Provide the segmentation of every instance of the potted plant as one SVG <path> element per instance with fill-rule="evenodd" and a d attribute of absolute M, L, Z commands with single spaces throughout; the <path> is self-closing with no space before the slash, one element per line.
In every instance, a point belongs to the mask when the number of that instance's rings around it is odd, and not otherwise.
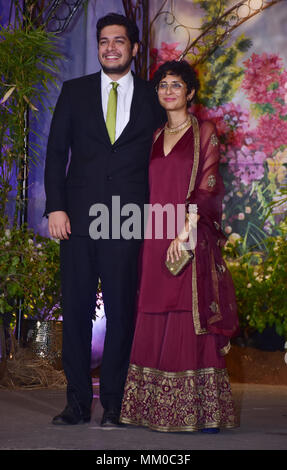
<path fill-rule="evenodd" d="M 0 315 L 3 321 L 9 317 L 9 323 L 15 327 L 17 315 L 17 308 L 21 307 L 23 321 L 21 331 L 23 336 L 19 339 L 24 346 L 28 344 L 30 340 L 34 339 L 34 347 L 42 357 L 49 354 L 49 350 L 55 346 L 51 337 L 53 330 L 62 328 L 57 323 L 61 316 L 60 297 L 59 250 L 59 244 L 54 240 L 41 236 L 25 226 L 8 228 L 3 222 L 0 227 Z M 59 356 L 61 347 L 57 352 Z M 57 336 L 60 337 L 61 330 Z M 35 344 L 36 335 L 38 339 Z"/>

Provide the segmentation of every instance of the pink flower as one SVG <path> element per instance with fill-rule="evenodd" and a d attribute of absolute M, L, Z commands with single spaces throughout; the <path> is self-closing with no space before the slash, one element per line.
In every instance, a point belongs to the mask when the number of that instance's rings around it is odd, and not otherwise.
<path fill-rule="evenodd" d="M 210 120 L 215 124 L 220 142 L 221 162 L 227 162 L 226 154 L 231 146 L 232 148 L 236 147 L 241 148 L 246 142 L 249 130 L 249 112 L 241 108 L 241 106 L 231 102 L 223 105 L 217 108 L 209 108 L 197 107 L 196 114 L 203 120 Z"/>
<path fill-rule="evenodd" d="M 246 70 L 242 86 L 246 91 L 250 101 L 256 104 L 260 114 L 255 128 L 251 128 L 249 112 L 232 102 L 216 108 L 205 108 L 198 106 L 195 113 L 203 120 L 212 120 L 216 127 L 220 142 L 221 161 L 228 164 L 227 168 L 234 178 L 232 182 L 233 188 L 243 190 L 244 186 L 248 188 L 253 181 L 258 181 L 264 178 L 266 162 L 270 165 L 275 152 L 279 150 L 281 146 L 287 146 L 287 72 L 284 68 L 282 59 L 275 54 L 254 54 L 245 62 Z"/>
<path fill-rule="evenodd" d="M 259 148 L 265 153 L 270 155 L 277 149 L 282 145 L 286 146 L 287 140 L 287 121 L 282 120 L 278 115 L 269 115 L 262 115 L 259 119 L 258 127 L 254 130 L 253 135 L 257 148 L 261 147 Z"/>
<path fill-rule="evenodd" d="M 235 177 L 236 181 L 238 185 L 243 184 L 246 186 L 248 186 L 254 181 L 262 179 L 264 175 L 264 162 L 266 159 L 266 153 L 258 151 L 254 151 L 244 145 L 241 149 L 230 149 L 227 155 L 229 163 L 229 170 Z"/>
<path fill-rule="evenodd" d="M 177 50 L 177 48 L 180 43 L 173 43 L 169 44 L 162 41 L 160 49 L 156 49 L 156 48 L 151 49 L 150 54 L 152 65 L 150 69 L 150 78 L 151 80 L 155 72 L 164 62 L 178 59 L 183 51 Z"/>
<path fill-rule="evenodd" d="M 158 57 L 160 61 L 164 62 L 169 61 L 176 59 L 178 59 L 182 52 L 177 50 L 176 49 L 180 43 L 174 43 L 168 44 L 164 42 L 162 42 L 161 47 L 159 51 Z"/>
<path fill-rule="evenodd" d="M 286 92 L 285 85 L 287 78 L 287 72 L 283 67 L 283 60 L 275 54 L 270 54 L 264 53 L 260 55 L 253 53 L 251 57 L 243 63 L 247 66 L 242 84 L 242 88 L 246 90 L 250 101 L 260 104 L 271 104 L 272 108 L 278 111 L 285 115 L 287 110 L 284 100 Z"/>

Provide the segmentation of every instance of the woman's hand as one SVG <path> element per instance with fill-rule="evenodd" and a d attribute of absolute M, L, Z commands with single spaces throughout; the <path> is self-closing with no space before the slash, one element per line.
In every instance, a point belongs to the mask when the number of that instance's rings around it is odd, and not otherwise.
<path fill-rule="evenodd" d="M 187 230 L 187 223 L 185 227 L 178 236 L 171 242 L 167 251 L 167 261 L 171 260 L 173 264 L 175 259 L 178 260 L 181 256 L 181 251 L 183 248 L 183 244 L 187 241 L 189 237 L 189 233 Z"/>
<path fill-rule="evenodd" d="M 191 229 L 197 226 L 196 225 L 196 224 L 200 217 L 198 214 L 191 214 L 186 217 L 185 225 L 184 227 L 180 233 L 171 243 L 167 251 L 167 255 L 166 260 L 169 261 L 170 259 L 173 264 L 174 260 L 179 260 L 179 259 L 181 255 L 182 245 L 186 242 L 188 241 L 190 234 Z"/>
<path fill-rule="evenodd" d="M 169 261 L 171 260 L 172 263 L 180 258 L 181 254 L 181 251 L 182 243 L 177 236 L 170 244 L 168 249 L 167 251 L 167 255 L 166 260 Z"/>

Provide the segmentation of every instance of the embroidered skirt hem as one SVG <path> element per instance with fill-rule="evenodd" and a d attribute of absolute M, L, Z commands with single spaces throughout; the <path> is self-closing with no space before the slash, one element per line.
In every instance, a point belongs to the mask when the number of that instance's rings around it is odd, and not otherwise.
<path fill-rule="evenodd" d="M 122 423 L 145 426 L 153 430 L 165 432 L 188 432 L 195 431 L 205 428 L 233 428 L 237 426 L 234 407 L 227 370 L 212 367 L 201 369 L 176 372 L 168 372 L 130 364 L 125 389 L 120 419 Z"/>

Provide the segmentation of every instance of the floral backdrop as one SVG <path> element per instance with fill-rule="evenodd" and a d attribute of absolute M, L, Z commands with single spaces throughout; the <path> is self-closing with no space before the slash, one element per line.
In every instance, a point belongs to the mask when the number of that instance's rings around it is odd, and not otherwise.
<path fill-rule="evenodd" d="M 246 249 L 256 246 L 261 246 L 267 236 L 278 234 L 278 223 L 283 216 L 270 211 L 270 202 L 280 198 L 280 188 L 286 183 L 287 165 L 287 61 L 286 48 L 282 39 L 286 31 L 287 9 L 283 1 L 260 13 L 235 30 L 229 38 L 202 64 L 196 66 L 201 85 L 198 102 L 192 110 L 201 117 L 215 122 L 220 141 L 221 164 L 226 190 L 223 209 L 223 227 L 230 240 L 243 239 L 242 249 Z M 211 22 L 215 9 L 224 3 L 227 9 L 233 2 L 215 0 L 206 2 L 181 0 L 173 4 L 173 10 L 159 16 L 153 38 L 150 73 L 151 77 L 160 64 L 168 60 L 177 59 L 185 48 L 187 27 L 197 28 Z M 156 13 L 162 2 L 157 0 L 153 4 L 152 15 Z M 192 64 L 194 56 L 188 52 L 184 58 Z M 202 31 L 190 30 L 195 37 Z M 287 209 L 282 206 L 281 211 Z"/>

